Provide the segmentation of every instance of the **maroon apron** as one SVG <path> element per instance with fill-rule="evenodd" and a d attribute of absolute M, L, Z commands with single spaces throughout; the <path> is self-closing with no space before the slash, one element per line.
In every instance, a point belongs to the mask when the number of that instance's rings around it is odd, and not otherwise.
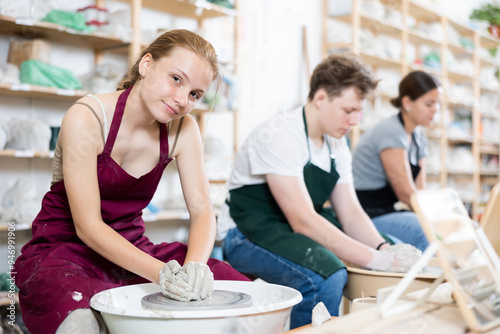
<path fill-rule="evenodd" d="M 23 320 L 32 334 L 45 334 L 54 333 L 62 322 L 71 311 L 82 308 L 90 308 L 90 299 L 96 293 L 108 289 L 131 284 L 145 283 L 150 282 L 110 262 L 84 244 L 77 236 L 71 214 L 63 179 L 53 185 L 42 201 L 42 207 L 32 226 L 33 237 L 22 249 L 22 253 L 16 262 L 13 272 L 19 290 L 19 297 Z M 108 137 L 103 152 L 98 156 L 97 165 L 99 187 L 101 199 L 101 211 L 104 222 L 137 247 L 152 256 L 165 262 L 174 259 L 183 264 L 187 250 L 187 245 L 178 242 L 155 245 L 144 235 L 145 225 L 142 216 L 142 211 L 152 199 L 165 168 L 172 159 L 169 155 L 168 132 L 165 124 L 160 124 L 160 162 L 148 173 L 138 178 L 131 176 L 116 163 L 110 156 L 121 122 L 126 103 L 131 87 L 119 96 Z M 208 262 L 216 280 L 249 280 L 227 264 L 211 258 Z"/>

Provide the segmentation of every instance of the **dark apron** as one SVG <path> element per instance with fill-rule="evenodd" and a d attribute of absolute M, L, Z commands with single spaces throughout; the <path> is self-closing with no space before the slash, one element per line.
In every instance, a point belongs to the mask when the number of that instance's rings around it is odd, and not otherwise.
<path fill-rule="evenodd" d="M 394 204 L 399 201 L 389 181 L 385 186 L 381 188 L 373 190 L 356 190 L 357 197 L 366 213 L 372 218 L 385 214 L 395 212 Z M 409 150 L 408 155 L 408 161 L 409 161 L 413 179 L 415 181 L 422 167 L 412 164 L 410 156 L 411 152 Z M 412 135 L 412 142 L 414 145 L 417 153 L 417 164 L 420 158 L 419 155 L 419 148 L 413 132 Z M 398 115 L 399 119 L 404 128 L 404 122 L 400 111 Z"/>
<path fill-rule="evenodd" d="M 244 186 L 240 188 L 231 190 L 228 202 L 231 216 L 242 233 L 254 243 L 280 256 L 309 269 L 321 275 L 326 278 L 338 270 L 345 267 L 339 258 L 334 254 L 315 241 L 302 234 L 293 232 L 286 218 L 274 198 L 267 183 L 262 184 Z M 328 200 L 339 178 L 334 159 L 331 159 L 331 171 L 327 172 L 311 163 L 311 156 L 308 142 L 309 160 L 303 169 L 304 180 L 313 203 L 315 211 L 340 229 L 342 228 L 331 208 L 324 208 L 323 204 Z M 304 124 L 307 138 L 307 125 L 303 109 Z"/>

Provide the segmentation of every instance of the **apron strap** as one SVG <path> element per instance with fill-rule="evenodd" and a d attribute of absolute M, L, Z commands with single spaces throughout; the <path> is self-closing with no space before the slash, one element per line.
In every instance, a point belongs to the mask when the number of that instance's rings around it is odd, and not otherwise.
<path fill-rule="evenodd" d="M 412 142 L 414 145 L 416 149 L 417 165 L 420 158 L 420 152 L 418 144 L 416 140 L 415 133 L 413 130 L 412 135 Z M 404 129 L 405 124 L 402 116 L 402 112 L 400 111 L 397 116 L 403 127 Z M 411 164 L 410 155 L 410 151 L 408 152 L 409 156 L 409 160 Z"/>
<path fill-rule="evenodd" d="M 308 150 L 309 158 L 308 162 L 311 162 L 311 152 L 310 147 L 308 134 L 307 123 L 305 113 L 305 108 L 304 106 L 302 112 L 304 124 L 306 137 L 307 144 Z M 323 138 L 326 143 L 328 148 L 329 154 L 331 157 L 331 150 L 329 142 L 327 139 L 326 135 L 323 134 Z"/>

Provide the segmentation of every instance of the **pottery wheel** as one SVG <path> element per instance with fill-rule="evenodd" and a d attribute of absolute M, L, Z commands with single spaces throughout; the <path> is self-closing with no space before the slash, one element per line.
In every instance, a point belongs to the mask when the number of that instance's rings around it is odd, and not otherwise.
<path fill-rule="evenodd" d="M 147 309 L 166 310 L 191 310 L 195 311 L 202 310 L 211 310 L 248 307 L 252 305 L 252 297 L 245 293 L 222 290 L 214 290 L 214 291 L 211 297 L 204 300 L 199 300 L 187 302 L 179 301 L 166 297 L 160 292 L 147 295 L 141 299 L 141 306 Z"/>

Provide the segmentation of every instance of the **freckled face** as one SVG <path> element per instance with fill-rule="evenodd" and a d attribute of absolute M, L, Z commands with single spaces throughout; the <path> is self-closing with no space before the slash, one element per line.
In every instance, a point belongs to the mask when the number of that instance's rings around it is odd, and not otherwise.
<path fill-rule="evenodd" d="M 410 101 L 406 107 L 407 111 L 409 107 L 408 115 L 416 124 L 424 126 L 429 126 L 431 123 L 435 114 L 440 110 L 440 90 L 436 88 L 436 89 L 431 90 L 414 101 Z"/>
<path fill-rule="evenodd" d="M 323 130 L 323 134 L 327 134 L 335 138 L 340 138 L 346 135 L 353 126 L 357 125 L 364 105 L 364 99 L 361 99 L 357 91 L 353 86 L 342 91 L 340 95 L 335 97 L 330 101 L 327 99 L 324 104 L 320 109 Z"/>
<path fill-rule="evenodd" d="M 210 65 L 206 60 L 190 50 L 180 47 L 176 47 L 169 56 L 154 61 L 149 55 L 149 59 L 143 59 L 143 64 L 141 64 L 141 73 L 144 77 L 142 80 L 141 93 L 146 108 L 158 122 L 165 123 L 183 116 L 190 112 L 198 101 L 206 92 L 212 82 L 212 70 Z"/>

